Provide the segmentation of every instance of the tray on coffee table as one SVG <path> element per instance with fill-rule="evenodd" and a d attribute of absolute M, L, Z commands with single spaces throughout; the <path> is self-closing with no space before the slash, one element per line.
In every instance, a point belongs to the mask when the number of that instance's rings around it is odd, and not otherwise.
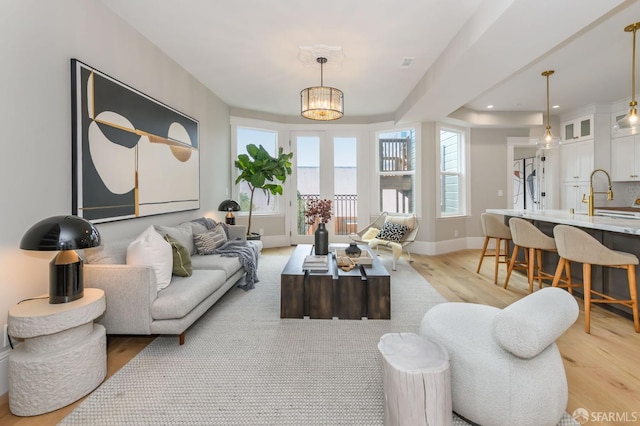
<path fill-rule="evenodd" d="M 336 259 L 339 265 L 341 264 L 340 259 L 342 257 L 346 257 L 350 259 L 354 263 L 357 265 L 362 265 L 366 267 L 372 266 L 373 262 L 373 258 L 370 251 L 365 249 L 362 249 L 360 256 L 355 258 L 347 255 L 344 248 L 336 248 L 335 251 Z"/>

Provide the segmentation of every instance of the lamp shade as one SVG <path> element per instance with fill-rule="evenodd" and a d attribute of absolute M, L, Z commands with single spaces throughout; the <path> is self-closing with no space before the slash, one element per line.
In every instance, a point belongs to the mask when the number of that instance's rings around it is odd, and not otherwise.
<path fill-rule="evenodd" d="M 321 65 L 321 82 L 320 86 L 309 87 L 301 91 L 301 115 L 307 119 L 323 121 L 329 121 L 339 119 L 344 116 L 344 96 L 341 90 L 331 87 L 327 87 L 323 85 L 323 65 L 328 62 L 326 57 L 319 57 L 315 60 Z"/>
<path fill-rule="evenodd" d="M 321 121 L 329 121 L 338 119 L 343 116 L 344 106 L 344 99 L 343 92 L 335 88 L 323 86 L 316 86 L 305 89 L 301 91 L 301 115 L 306 118 Z"/>
<path fill-rule="evenodd" d="M 82 218 L 70 215 L 63 215 L 59 216 L 55 216 L 44 219 L 32 226 L 24 235 L 20 244 L 20 249 L 42 251 L 56 251 L 81 249 L 99 246 L 101 242 L 100 234 L 93 224 Z"/>
<path fill-rule="evenodd" d="M 24 234 L 20 244 L 20 249 L 40 251 L 60 251 L 50 263 L 49 286 L 49 300 L 51 304 L 71 302 L 83 297 L 83 261 L 74 250 L 83 249 L 99 246 L 101 242 L 101 238 L 97 229 L 88 221 L 80 217 L 67 215 L 49 217 L 35 224 Z"/>
<path fill-rule="evenodd" d="M 228 199 L 230 200 L 226 200 L 222 201 L 218 207 L 218 211 L 239 211 L 241 210 L 240 206 L 236 201 L 232 200 Z"/>

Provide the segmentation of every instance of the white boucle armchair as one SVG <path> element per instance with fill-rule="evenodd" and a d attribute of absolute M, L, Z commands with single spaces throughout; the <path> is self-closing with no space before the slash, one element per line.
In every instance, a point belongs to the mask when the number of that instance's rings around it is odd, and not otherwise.
<path fill-rule="evenodd" d="M 442 303 L 428 310 L 421 323 L 420 334 L 443 345 L 449 353 L 451 370 L 452 406 L 457 414 L 477 424 L 497 426 L 505 425 L 556 426 L 566 410 L 568 391 L 566 376 L 561 356 L 555 341 L 577 320 L 579 309 L 574 298 L 563 289 L 547 287 L 523 298 L 503 309 L 473 303 Z"/>
<path fill-rule="evenodd" d="M 372 249 L 382 247 L 390 249 L 393 254 L 392 269 L 396 271 L 396 264 L 403 250 L 407 252 L 409 262 L 413 261 L 411 254 L 408 246 L 415 241 L 419 228 L 419 222 L 417 218 L 414 214 L 405 214 L 384 212 L 371 223 L 358 232 L 348 236 L 354 241 L 360 243 L 367 243 Z M 407 226 L 406 231 L 397 241 L 393 241 L 386 239 L 377 238 L 387 223 Z"/>

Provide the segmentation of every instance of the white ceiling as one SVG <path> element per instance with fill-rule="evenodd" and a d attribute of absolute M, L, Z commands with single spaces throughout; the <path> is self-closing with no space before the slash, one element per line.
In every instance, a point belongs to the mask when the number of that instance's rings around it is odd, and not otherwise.
<path fill-rule="evenodd" d="M 320 82 L 319 65 L 309 67 L 299 59 L 300 47 L 322 45 L 342 48 L 342 63 L 327 63 L 324 69 L 324 84 L 341 89 L 345 97 L 345 117 L 370 119 L 391 119 L 399 122 L 445 120 L 457 110 L 483 112 L 488 104 L 494 105 L 494 111 L 544 111 L 546 103 L 546 82 L 540 73 L 548 68 L 557 71 L 550 79 L 550 102 L 561 106 L 551 113 L 555 115 L 589 104 L 620 101 L 630 96 L 632 35 L 622 30 L 627 25 L 640 20 L 640 2 L 633 0 L 584 1 L 573 0 L 326 0 L 319 2 L 293 0 L 100 0 L 144 35 L 233 108 L 289 116 L 299 116 L 299 91 Z M 404 57 L 416 57 L 409 69 L 400 67 Z"/>

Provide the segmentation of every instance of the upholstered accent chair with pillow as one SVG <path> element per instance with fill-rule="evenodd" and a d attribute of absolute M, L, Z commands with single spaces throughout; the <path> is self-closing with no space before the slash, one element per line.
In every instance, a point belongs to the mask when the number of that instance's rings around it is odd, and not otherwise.
<path fill-rule="evenodd" d="M 353 241 L 360 243 L 368 243 L 371 248 L 385 247 L 391 250 L 393 254 L 392 270 L 396 270 L 396 262 L 400 257 L 403 250 L 407 252 L 409 262 L 413 262 L 408 246 L 415 241 L 419 227 L 418 218 L 414 215 L 410 215 L 384 212 L 367 226 L 355 234 L 351 234 L 350 237 Z"/>
<path fill-rule="evenodd" d="M 579 309 L 575 299 L 565 290 L 554 287 L 546 287 L 519 300 L 503 309 L 479 304 L 453 302 L 438 304 L 427 311 L 420 325 L 420 334 L 443 345 L 447 349 L 450 359 L 453 410 L 462 417 L 480 425 L 505 426 L 556 426 L 566 410 L 568 395 L 568 387 L 562 359 L 555 341 L 577 320 Z"/>

